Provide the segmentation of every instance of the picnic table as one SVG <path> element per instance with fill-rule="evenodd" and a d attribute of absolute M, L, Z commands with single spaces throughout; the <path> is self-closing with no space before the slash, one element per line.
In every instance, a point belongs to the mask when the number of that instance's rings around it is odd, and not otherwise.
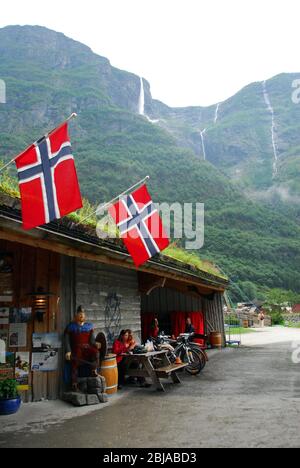
<path fill-rule="evenodd" d="M 181 382 L 177 374 L 178 370 L 185 368 L 188 364 L 172 364 L 167 355 L 169 350 L 163 350 L 159 351 L 150 352 L 143 354 L 123 354 L 127 366 L 126 375 L 130 377 L 143 378 L 148 378 L 152 381 L 152 385 L 155 386 L 158 391 L 166 391 L 160 379 L 168 379 L 170 376 L 174 384 L 180 384 Z M 133 368 L 131 363 L 137 363 L 138 365 Z"/>

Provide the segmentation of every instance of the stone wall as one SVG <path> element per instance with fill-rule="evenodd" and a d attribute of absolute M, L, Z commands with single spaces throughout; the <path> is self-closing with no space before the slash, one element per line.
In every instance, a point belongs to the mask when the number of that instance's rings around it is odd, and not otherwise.
<path fill-rule="evenodd" d="M 300 323 L 300 314 L 284 314 L 283 317 L 286 322 L 288 322 L 296 324 Z"/>
<path fill-rule="evenodd" d="M 236 316 L 240 319 L 241 323 L 241 325 L 243 325 L 243 321 L 247 321 L 249 322 L 249 326 L 258 327 L 260 326 L 260 321 L 258 318 L 258 312 L 252 310 L 248 310 L 242 309 L 244 310 L 237 310 L 236 312 Z M 267 327 L 272 325 L 272 321 L 271 317 L 265 314 L 265 326 L 268 326 Z"/>

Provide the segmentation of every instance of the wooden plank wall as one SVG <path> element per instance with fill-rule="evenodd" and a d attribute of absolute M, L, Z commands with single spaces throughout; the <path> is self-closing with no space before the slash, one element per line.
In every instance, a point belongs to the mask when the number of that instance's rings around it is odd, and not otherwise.
<path fill-rule="evenodd" d="M 223 296 L 221 293 L 216 293 L 212 301 L 204 300 L 204 313 L 205 317 L 206 333 L 208 334 L 212 331 L 216 331 L 222 333 L 223 339 L 223 346 L 225 346 L 226 342 L 225 329 L 224 325 Z"/>
<path fill-rule="evenodd" d="M 179 311 L 186 312 L 196 312 L 204 310 L 201 297 L 198 298 L 190 295 L 184 294 L 174 289 L 164 288 L 156 288 L 150 295 L 142 294 L 142 314 L 153 313 L 158 314 L 161 330 L 165 331 L 169 335 L 172 331 L 170 327 L 170 313 Z"/>
<path fill-rule="evenodd" d="M 159 288 L 155 290 L 148 296 L 144 294 L 142 296 L 142 314 L 150 313 L 154 313 L 159 316 L 161 329 L 163 329 L 167 333 L 171 333 L 170 326 L 170 319 L 169 314 L 175 311 L 190 312 L 203 311 L 205 319 L 206 334 L 212 331 L 211 328 L 222 333 L 223 337 L 223 343 L 225 346 L 225 335 L 223 309 L 223 295 L 220 293 L 215 293 L 214 299 L 211 301 L 205 299 L 187 295 L 175 290 L 166 288 Z M 211 327 L 207 324 L 211 324 Z"/>
<path fill-rule="evenodd" d="M 153 313 L 165 311 L 169 312 L 176 311 L 190 312 L 202 310 L 202 301 L 200 297 L 198 298 L 190 295 L 184 294 L 179 291 L 167 288 L 156 288 L 150 295 L 142 294 L 142 309 L 143 313 Z"/>
<path fill-rule="evenodd" d="M 45 250 L 37 249 L 23 245 L 6 241 L 0 240 L 0 251 L 12 253 L 14 256 L 14 300 L 12 304 L 6 304 L 6 306 L 13 307 L 32 307 L 32 299 L 28 294 L 40 287 L 43 287 L 45 291 L 51 291 L 54 295 L 49 301 L 49 306 L 43 322 L 33 320 L 28 324 L 27 335 L 27 347 L 10 349 L 10 351 L 19 352 L 32 351 L 32 333 L 60 332 L 60 315 L 58 301 L 60 294 L 60 257 L 58 254 L 49 252 Z M 22 395 L 24 401 L 39 401 L 42 399 L 56 399 L 58 396 L 58 372 L 45 373 L 35 372 L 30 375 L 30 391 Z"/>
<path fill-rule="evenodd" d="M 63 312 L 61 319 L 61 328 L 63 332 L 74 316 L 74 313 L 76 309 L 76 302 L 75 279 L 75 265 L 76 261 L 73 257 L 61 256 L 61 287 L 60 304 L 60 308 Z"/>
<path fill-rule="evenodd" d="M 75 260 L 73 257 L 63 256 L 62 254 L 61 258 L 60 273 L 61 271 L 60 292 L 60 298 L 59 309 L 61 310 L 60 329 L 62 336 L 63 336 L 66 327 L 74 317 L 74 312 L 76 309 L 75 286 Z M 63 341 L 62 353 L 60 362 L 59 387 L 59 395 L 62 396 L 62 394 L 65 390 L 63 371 L 65 366 L 65 351 L 64 338 Z"/>
<path fill-rule="evenodd" d="M 121 299 L 121 328 L 128 328 L 132 330 L 136 336 L 141 337 L 141 299 L 138 286 L 138 277 L 136 271 L 129 270 L 80 259 L 76 259 L 76 284 L 75 288 L 76 294 L 76 305 L 82 305 L 86 311 L 88 320 L 92 322 L 95 326 L 96 332 L 105 330 L 105 316 L 106 299 L 109 293 L 116 293 Z"/>

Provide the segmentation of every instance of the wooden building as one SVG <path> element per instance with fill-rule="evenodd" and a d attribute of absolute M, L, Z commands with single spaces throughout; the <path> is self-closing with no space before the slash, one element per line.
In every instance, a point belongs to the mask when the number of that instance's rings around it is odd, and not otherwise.
<path fill-rule="evenodd" d="M 38 359 L 33 346 L 33 335 L 56 333 L 61 341 L 65 327 L 72 319 L 77 305 L 83 305 L 87 312 L 88 320 L 94 323 L 96 330 L 105 331 L 110 342 L 122 328 L 129 328 L 140 337 L 151 319 L 156 316 L 167 333 L 172 332 L 172 321 L 176 314 L 202 314 L 204 322 L 205 332 L 216 331 L 221 332 L 225 343 L 223 312 L 223 294 L 228 284 L 225 279 L 162 255 L 151 260 L 137 270 L 123 245 L 119 241 L 100 240 L 92 229 L 81 226 L 76 226 L 67 218 L 30 231 L 23 231 L 22 226 L 19 201 L 0 192 L 0 258 L 10 258 L 12 263 L 10 272 L 1 271 L 0 262 L 0 308 L 32 308 L 32 317 L 26 324 L 26 346 L 20 347 L 8 342 L 9 351 L 17 353 L 30 352 L 30 361 Z M 38 367 L 29 373 L 29 388 L 24 394 L 24 401 L 36 401 L 59 398 L 63 385 L 64 352 L 63 345 L 58 350 L 59 361 L 57 369 L 44 372 Z M 50 295 L 45 297 L 45 313 L 38 313 L 38 306 L 36 300 L 39 291 Z M 11 324 L 4 320 L 0 328 L 8 330 L 9 336 Z M 4 290 L 10 286 L 3 283 L 11 278 L 11 293 Z"/>

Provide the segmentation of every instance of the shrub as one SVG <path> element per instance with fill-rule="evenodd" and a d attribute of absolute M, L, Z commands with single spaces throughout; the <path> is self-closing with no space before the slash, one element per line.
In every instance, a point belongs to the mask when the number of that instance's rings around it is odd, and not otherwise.
<path fill-rule="evenodd" d="M 18 397 L 17 383 L 16 380 L 12 379 L 7 379 L 5 380 L 0 382 L 0 399 L 14 399 Z"/>
<path fill-rule="evenodd" d="M 233 315 L 230 315 L 225 317 L 225 323 L 229 325 L 236 326 L 240 326 L 241 322 L 239 318 Z"/>
<path fill-rule="evenodd" d="M 281 311 L 277 310 L 270 313 L 270 315 L 272 319 L 272 325 L 284 325 L 285 321 L 285 320 Z"/>

